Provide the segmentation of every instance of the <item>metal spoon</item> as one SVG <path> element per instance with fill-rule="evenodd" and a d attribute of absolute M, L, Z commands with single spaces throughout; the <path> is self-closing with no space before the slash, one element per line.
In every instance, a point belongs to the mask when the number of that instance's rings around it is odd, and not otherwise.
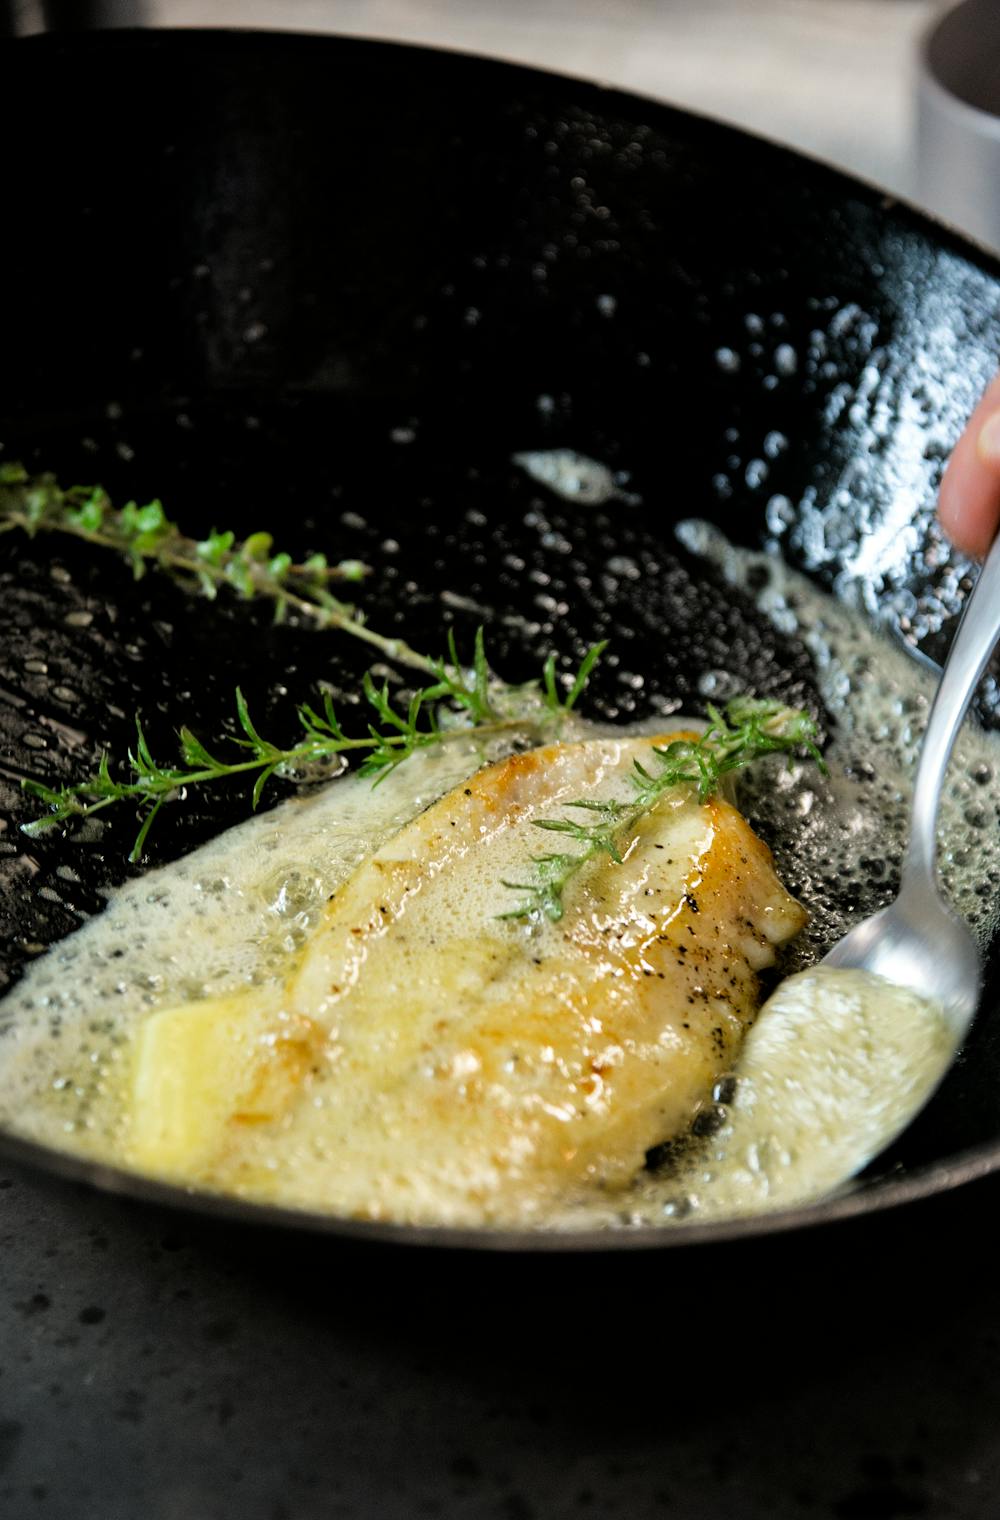
<path fill-rule="evenodd" d="M 924 735 L 915 782 L 909 842 L 902 870 L 901 890 L 895 902 L 852 929 L 825 957 L 824 965 L 870 971 L 913 990 L 942 1009 L 957 1042 L 964 1037 L 977 1009 L 982 979 L 982 957 L 968 929 L 941 900 L 936 867 L 936 827 L 942 786 L 951 752 L 969 704 L 1000 634 L 1000 538 L 996 540 L 966 604 L 947 657 Z"/>

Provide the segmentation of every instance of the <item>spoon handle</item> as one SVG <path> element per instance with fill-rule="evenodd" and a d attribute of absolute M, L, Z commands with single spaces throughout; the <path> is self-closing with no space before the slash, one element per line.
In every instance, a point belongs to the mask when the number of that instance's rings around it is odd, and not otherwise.
<path fill-rule="evenodd" d="M 943 781 L 953 746 L 974 692 L 1000 636 L 1000 536 L 995 540 L 965 607 L 948 653 L 922 741 L 914 790 L 910 840 L 904 866 L 904 880 L 919 874 L 936 884 L 936 826 Z"/>

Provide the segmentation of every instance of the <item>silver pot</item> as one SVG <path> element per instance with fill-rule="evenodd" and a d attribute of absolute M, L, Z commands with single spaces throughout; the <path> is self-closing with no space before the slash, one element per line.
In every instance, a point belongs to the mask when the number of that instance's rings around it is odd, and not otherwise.
<path fill-rule="evenodd" d="M 917 93 L 917 194 L 922 204 L 990 248 L 1000 249 L 1000 9 L 995 0 L 963 0 L 938 17 L 924 35 L 920 48 Z"/>

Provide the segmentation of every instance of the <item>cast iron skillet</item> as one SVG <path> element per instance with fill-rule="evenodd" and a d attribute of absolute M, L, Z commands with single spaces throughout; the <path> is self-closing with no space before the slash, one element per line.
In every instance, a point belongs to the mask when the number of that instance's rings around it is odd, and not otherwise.
<path fill-rule="evenodd" d="M 699 676 L 723 668 L 746 686 L 820 708 L 808 656 L 679 550 L 671 529 L 678 516 L 712 516 L 739 542 L 773 541 L 829 583 L 863 544 L 883 543 L 867 577 L 900 635 L 935 649 L 962 597 L 948 553 L 924 554 L 939 468 L 1000 347 L 997 265 L 933 224 L 826 168 L 739 133 L 628 95 L 505 65 L 410 48 L 284 35 L 176 32 L 31 39 L 0 46 L 4 209 L 0 434 L 4 455 L 142 499 L 158 494 L 190 530 L 272 528 L 288 547 L 361 557 L 379 568 L 364 594 L 372 622 L 436 649 L 448 621 L 468 640 L 479 617 L 441 599 L 444 590 L 490 607 L 493 663 L 512 680 L 530 675 L 550 646 L 568 661 L 596 637 L 611 637 L 613 652 L 587 698 L 594 715 L 633 717 L 664 699 L 697 706 Z M 237 680 L 272 733 L 291 734 L 292 705 L 321 676 L 353 691 L 364 660 L 345 640 L 284 627 L 245 605 L 199 603 L 153 575 L 136 586 L 126 568 L 96 553 L 0 538 L 0 986 L 101 904 L 100 889 L 123 879 L 134 820 L 123 817 L 90 843 L 17 835 L 30 810 L 14 782 L 21 773 L 69 779 L 130 742 L 132 713 L 141 708 L 155 750 L 169 755 L 176 721 L 216 737 Z M 994 957 L 985 1003 L 965 1057 L 897 1149 L 850 1195 L 786 1214 L 697 1228 L 565 1237 L 391 1228 L 221 1201 L 59 1157 L 6 1135 L 5 1153 L 100 1186 L 212 1212 L 373 1238 L 538 1250 L 670 1246 L 751 1236 L 888 1208 L 1000 1169 L 1000 1027 Z M 570 446 L 628 474 L 629 499 L 585 510 L 548 495 L 510 464 L 515 450 Z M 225 791 L 173 812 L 153 844 L 158 862 L 184 852 L 245 813 L 245 797 Z M 867 913 L 892 891 L 893 861 L 855 907 Z"/>

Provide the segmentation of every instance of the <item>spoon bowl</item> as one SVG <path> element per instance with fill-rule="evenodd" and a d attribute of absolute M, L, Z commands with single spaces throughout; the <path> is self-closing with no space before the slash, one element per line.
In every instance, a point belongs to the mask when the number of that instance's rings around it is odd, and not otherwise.
<path fill-rule="evenodd" d="M 925 883 L 909 882 L 894 903 L 854 927 L 824 958 L 823 964 L 839 969 L 868 971 L 898 985 L 908 987 L 941 1010 L 957 1043 L 963 1038 L 971 1024 L 979 1002 L 982 979 L 982 960 L 977 946 L 965 924 L 947 909 L 934 889 L 927 891 Z"/>
<path fill-rule="evenodd" d="M 942 900 L 938 881 L 936 827 L 943 784 L 954 743 L 976 688 L 1000 636 L 1000 538 L 994 544 L 967 602 L 946 659 L 925 731 L 915 781 L 910 838 L 903 866 L 900 892 L 894 903 L 854 927 L 824 958 L 825 966 L 869 972 L 913 991 L 940 1009 L 957 1043 L 963 1039 L 975 1015 L 981 991 L 983 971 L 981 953 L 967 927 Z"/>

